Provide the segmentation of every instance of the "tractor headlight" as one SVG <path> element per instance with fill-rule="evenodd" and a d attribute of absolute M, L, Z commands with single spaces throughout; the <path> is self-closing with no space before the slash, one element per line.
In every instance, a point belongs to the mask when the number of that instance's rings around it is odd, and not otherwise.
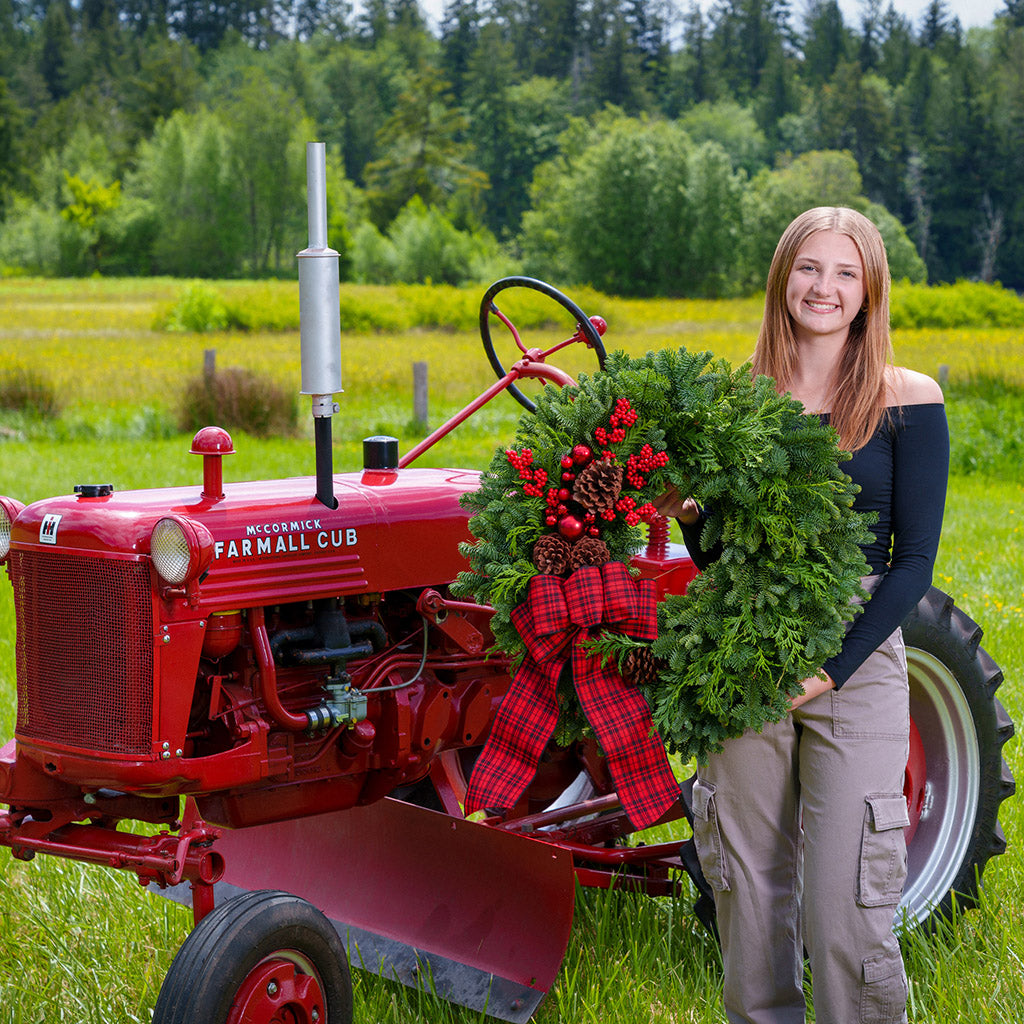
<path fill-rule="evenodd" d="M 0 497 L 0 563 L 6 560 L 10 549 L 12 527 L 13 523 L 24 507 L 21 503 L 5 497 Z"/>
<path fill-rule="evenodd" d="M 160 519 L 153 528 L 150 543 L 150 552 L 157 572 L 163 581 L 171 585 L 178 586 L 196 579 L 209 566 L 213 551 L 213 539 L 208 530 L 200 524 L 179 516 L 171 516 Z"/>

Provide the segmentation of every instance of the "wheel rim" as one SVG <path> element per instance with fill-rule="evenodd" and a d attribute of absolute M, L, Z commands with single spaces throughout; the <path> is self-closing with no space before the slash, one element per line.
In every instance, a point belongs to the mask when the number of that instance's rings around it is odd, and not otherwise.
<path fill-rule="evenodd" d="M 916 830 L 908 847 L 908 875 L 898 919 L 912 926 L 924 922 L 954 885 L 969 851 L 978 808 L 981 767 L 979 745 L 972 712 L 954 674 L 943 663 L 925 651 L 907 647 L 911 715 L 919 731 L 927 765 L 924 804 Z"/>
<path fill-rule="evenodd" d="M 226 1024 L 326 1024 L 325 1000 L 320 976 L 310 959 L 295 950 L 278 950 L 266 957 L 254 966 L 239 988 L 231 1007 Z"/>

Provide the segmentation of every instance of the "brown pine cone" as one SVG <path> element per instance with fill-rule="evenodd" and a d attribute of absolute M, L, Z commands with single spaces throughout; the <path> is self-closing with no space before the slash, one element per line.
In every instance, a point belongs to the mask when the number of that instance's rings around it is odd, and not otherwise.
<path fill-rule="evenodd" d="M 625 680 L 639 686 L 647 686 L 655 683 L 663 666 L 661 660 L 655 657 L 649 647 L 632 649 L 627 655 L 623 665 L 623 676 Z"/>
<path fill-rule="evenodd" d="M 603 540 L 589 536 L 580 538 L 571 548 L 569 556 L 570 567 L 575 570 L 583 566 L 599 566 L 611 560 L 609 549 Z"/>
<path fill-rule="evenodd" d="M 533 563 L 542 574 L 561 575 L 569 567 L 570 551 L 571 546 L 567 540 L 557 533 L 542 535 L 535 543 L 532 554 Z"/>
<path fill-rule="evenodd" d="M 623 471 L 622 466 L 609 460 L 599 460 L 592 463 L 579 473 L 574 485 L 573 498 L 588 510 L 596 513 L 613 506 L 622 489 Z"/>

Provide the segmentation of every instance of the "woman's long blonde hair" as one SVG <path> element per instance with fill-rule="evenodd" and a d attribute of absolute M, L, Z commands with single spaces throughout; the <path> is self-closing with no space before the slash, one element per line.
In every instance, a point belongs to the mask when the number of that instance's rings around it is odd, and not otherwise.
<path fill-rule="evenodd" d="M 838 430 L 843 447 L 854 452 L 868 442 L 886 414 L 888 392 L 885 369 L 893 360 L 889 319 L 889 295 L 890 277 L 884 244 L 876 226 L 866 216 L 846 207 L 815 207 L 792 220 L 779 241 L 767 276 L 765 311 L 753 358 L 753 372 L 774 377 L 780 394 L 788 391 L 796 368 L 797 346 L 792 320 L 786 304 L 786 288 L 797 253 L 811 234 L 828 230 L 850 237 L 857 247 L 864 265 L 866 294 L 865 303 L 852 322 L 831 387 L 829 399 L 831 424 Z"/>

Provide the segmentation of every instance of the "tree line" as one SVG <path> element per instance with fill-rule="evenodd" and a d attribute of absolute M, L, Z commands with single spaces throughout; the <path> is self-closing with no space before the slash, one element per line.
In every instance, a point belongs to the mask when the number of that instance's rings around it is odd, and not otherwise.
<path fill-rule="evenodd" d="M 990 26 L 965 31 L 941 0 L 933 0 L 917 25 L 878 0 L 863 0 L 856 24 L 847 24 L 836 0 L 812 0 L 796 15 L 788 0 L 718 0 L 705 12 L 663 0 L 447 0 L 439 26 L 430 27 L 415 0 L 315 0 L 199 2 L 195 0 L 0 0 L 0 273 L 219 276 L 291 274 L 305 235 L 304 140 L 319 139 L 329 147 L 330 242 L 342 255 L 342 275 L 352 280 L 477 281 L 515 270 L 634 295 L 731 295 L 759 288 L 775 240 L 788 219 L 808 205 L 835 202 L 860 208 L 880 224 L 897 277 L 933 282 L 979 278 L 1024 290 L 1024 206 L 1016 169 L 1024 163 L 1024 0 L 1007 0 Z"/>

